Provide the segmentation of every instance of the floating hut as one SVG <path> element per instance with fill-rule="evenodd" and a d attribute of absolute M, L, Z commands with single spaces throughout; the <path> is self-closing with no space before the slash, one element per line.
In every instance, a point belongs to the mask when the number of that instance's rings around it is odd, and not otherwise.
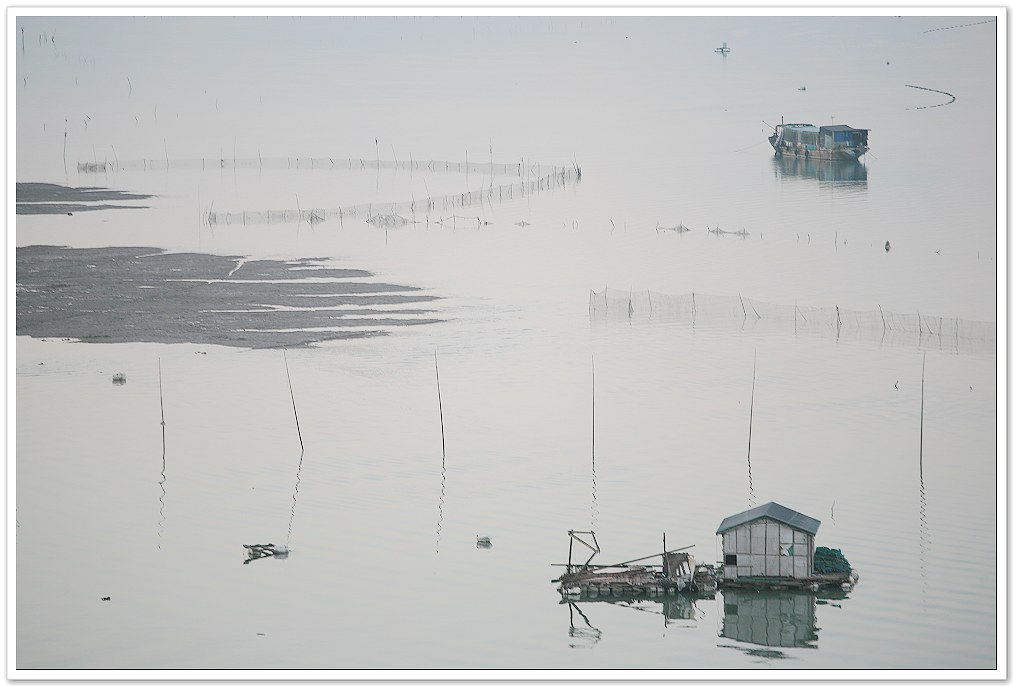
<path fill-rule="evenodd" d="M 816 564 L 817 551 L 815 537 L 820 521 L 774 502 L 765 504 L 725 518 L 715 533 L 722 536 L 723 566 L 718 585 L 726 587 L 781 588 L 805 588 L 816 590 L 822 587 L 849 587 L 857 581 L 857 575 L 846 562 L 829 571 Z M 819 549 L 822 557 L 824 549 Z"/>

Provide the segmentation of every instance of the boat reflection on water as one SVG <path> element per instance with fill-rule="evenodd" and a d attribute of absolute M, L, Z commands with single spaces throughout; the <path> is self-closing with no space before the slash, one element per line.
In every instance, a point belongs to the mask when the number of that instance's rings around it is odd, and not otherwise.
<path fill-rule="evenodd" d="M 868 173 L 866 166 L 862 162 L 847 160 L 820 160 L 795 157 L 773 156 L 771 162 L 778 177 L 791 178 L 812 179 L 818 182 L 864 189 L 867 187 Z"/>
<path fill-rule="evenodd" d="M 816 606 L 842 607 L 840 602 L 848 598 L 848 592 L 836 588 L 818 591 L 759 591 L 727 588 L 718 593 L 718 606 L 723 610 L 719 638 L 731 640 L 717 643 L 719 647 L 739 650 L 751 656 L 769 659 L 786 659 L 791 657 L 783 648 L 816 649 L 819 631 L 816 620 Z M 604 603 L 662 617 L 665 627 L 693 625 L 711 609 L 710 604 L 705 610 L 697 607 L 698 601 L 713 602 L 715 596 L 680 595 L 631 598 L 603 597 L 589 598 L 583 597 L 578 601 L 562 599 L 560 605 L 568 605 L 570 621 L 569 634 L 571 648 L 591 648 L 601 641 L 604 633 L 600 624 L 592 622 L 594 606 Z"/>

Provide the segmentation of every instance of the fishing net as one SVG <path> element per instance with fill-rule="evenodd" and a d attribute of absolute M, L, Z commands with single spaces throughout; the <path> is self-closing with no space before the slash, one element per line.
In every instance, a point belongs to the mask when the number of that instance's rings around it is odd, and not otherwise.
<path fill-rule="evenodd" d="M 589 310 L 592 321 L 619 320 L 665 322 L 718 330 L 815 335 L 839 340 L 866 341 L 884 345 L 912 347 L 918 349 L 932 348 L 959 353 L 996 354 L 996 323 L 914 313 L 897 313 L 879 309 L 872 311 L 847 309 L 834 306 L 824 307 L 777 304 L 740 296 L 726 296 L 695 293 L 671 295 L 652 291 L 627 291 L 608 289 L 599 292 L 591 290 L 589 298 Z"/>
<path fill-rule="evenodd" d="M 814 551 L 813 566 L 814 572 L 821 574 L 834 573 L 850 573 L 852 569 L 849 562 L 843 554 L 840 549 L 832 549 L 820 546 Z"/>
<path fill-rule="evenodd" d="M 480 215 L 462 216 L 456 214 L 457 209 L 526 197 L 539 192 L 564 187 L 580 180 L 581 170 L 577 165 L 562 167 L 527 162 L 508 164 L 460 162 L 441 160 L 394 160 L 335 158 L 204 158 L 185 160 L 148 160 L 88 162 L 77 164 L 80 173 L 109 173 L 121 171 L 225 169 L 362 170 L 393 170 L 488 175 L 489 185 L 459 193 L 384 203 L 366 203 L 324 208 L 300 208 L 230 211 L 207 211 L 204 220 L 210 224 L 267 224 L 305 221 L 312 224 L 330 220 L 342 222 L 347 218 L 365 218 L 366 222 L 379 227 L 390 228 L 424 221 L 433 213 L 440 214 L 430 222 L 467 226 L 480 226 L 484 223 Z M 497 177 L 510 181 L 493 185 Z"/>

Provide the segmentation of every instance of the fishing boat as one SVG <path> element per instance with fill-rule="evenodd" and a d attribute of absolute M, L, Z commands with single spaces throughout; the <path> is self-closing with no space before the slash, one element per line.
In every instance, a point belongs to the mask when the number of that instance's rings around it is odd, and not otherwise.
<path fill-rule="evenodd" d="M 845 125 L 818 126 L 806 123 L 783 123 L 774 127 L 774 133 L 767 138 L 777 155 L 811 159 L 834 160 L 857 160 L 868 151 L 868 129 L 860 129 Z"/>

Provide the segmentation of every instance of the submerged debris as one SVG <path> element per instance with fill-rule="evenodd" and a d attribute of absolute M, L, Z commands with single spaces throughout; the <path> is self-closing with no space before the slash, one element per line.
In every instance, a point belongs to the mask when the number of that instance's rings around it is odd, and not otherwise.
<path fill-rule="evenodd" d="M 370 217 L 365 221 L 376 226 L 389 227 L 397 227 L 406 225 L 412 222 L 408 219 L 398 214 L 378 214 Z"/>
<path fill-rule="evenodd" d="M 288 557 L 289 551 L 288 547 L 284 545 L 277 545 L 271 543 L 267 544 L 261 544 L 243 545 L 247 550 L 248 558 L 243 562 L 248 565 L 251 561 L 265 557 L 274 557 L 278 559 L 284 559 Z"/>
<path fill-rule="evenodd" d="M 751 234 L 747 231 L 744 227 L 738 231 L 729 231 L 720 229 L 719 224 L 716 228 L 712 229 L 709 226 L 707 227 L 708 233 L 713 233 L 719 236 L 724 235 L 732 235 L 739 236 L 744 238 Z"/>

